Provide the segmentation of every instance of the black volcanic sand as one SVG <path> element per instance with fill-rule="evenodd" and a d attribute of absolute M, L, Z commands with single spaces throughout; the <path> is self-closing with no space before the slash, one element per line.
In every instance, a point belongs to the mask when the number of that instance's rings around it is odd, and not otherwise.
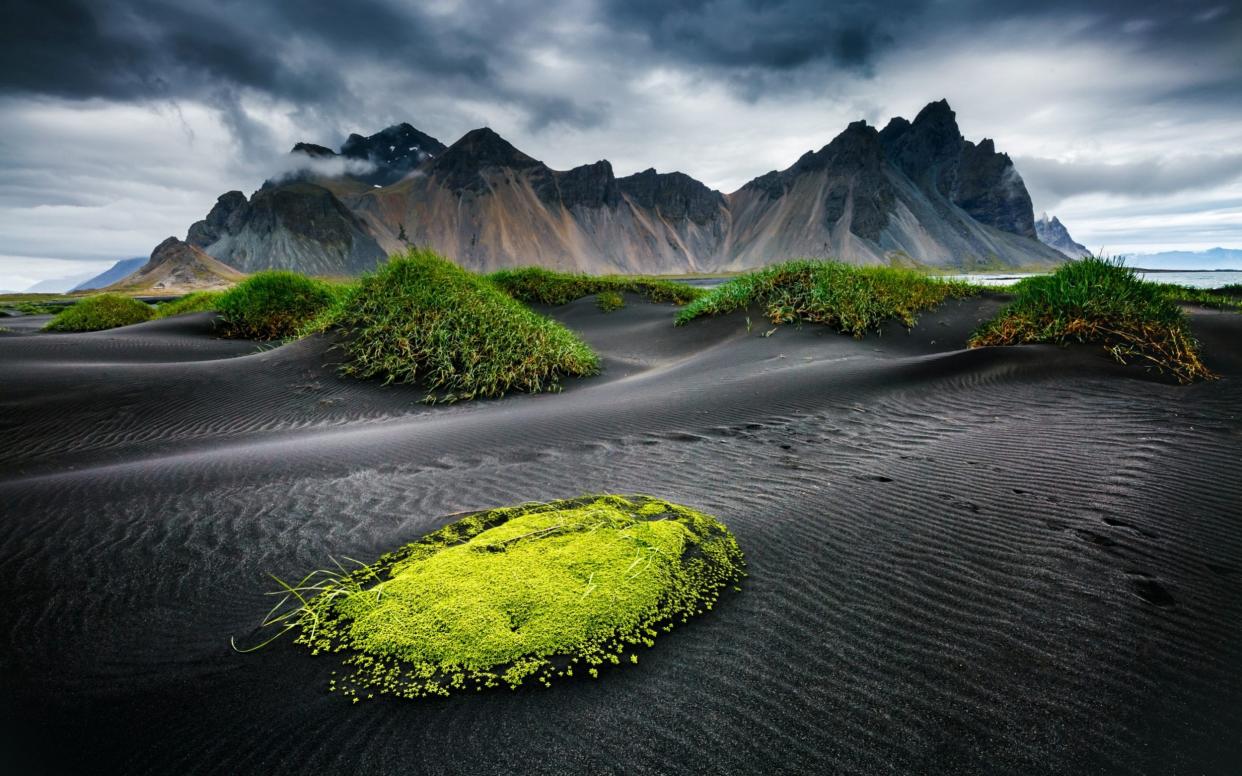
<path fill-rule="evenodd" d="M 817 327 L 769 329 L 758 316 L 734 315 L 673 328 L 672 309 L 629 297 L 626 310 L 603 315 L 590 298 L 550 311 L 602 352 L 604 375 L 571 383 L 563 393 L 441 407 L 422 406 L 418 389 L 346 381 L 333 373 L 331 343 L 321 338 L 273 349 L 211 338 L 209 313 L 84 335 L 17 334 L 0 337 L 0 617 L 3 621 L 0 771 L 8 773 L 598 773 L 729 772 L 1229 774 L 1242 770 L 1242 315 L 1195 310 L 1192 322 L 1221 381 L 1182 388 L 1113 363 L 1095 348 L 959 349 L 972 328 L 1001 304 L 995 297 L 948 303 L 908 334 L 899 326 L 859 341 Z M 337 661 L 282 642 L 254 654 L 234 654 L 228 637 L 248 639 L 270 605 L 268 572 L 293 579 L 342 555 L 368 560 L 440 526 L 454 512 L 603 491 L 649 493 L 720 515 L 746 550 L 751 577 L 711 613 L 661 638 L 637 665 L 542 690 L 498 691 L 420 702 L 383 699 L 352 706 L 325 689 Z"/>

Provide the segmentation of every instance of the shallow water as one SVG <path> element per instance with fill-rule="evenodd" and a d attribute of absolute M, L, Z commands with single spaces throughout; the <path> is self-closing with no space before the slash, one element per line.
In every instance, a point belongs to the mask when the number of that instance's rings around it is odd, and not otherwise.
<path fill-rule="evenodd" d="M 1147 272 L 1139 271 L 1138 275 L 1145 280 L 1154 282 L 1175 284 L 1195 288 L 1218 288 L 1226 285 L 1242 283 L 1242 271 L 1183 271 Z M 1046 273 L 998 273 L 996 274 L 957 274 L 940 276 L 948 279 L 965 280 L 982 285 L 1007 285 L 1025 278 Z"/>

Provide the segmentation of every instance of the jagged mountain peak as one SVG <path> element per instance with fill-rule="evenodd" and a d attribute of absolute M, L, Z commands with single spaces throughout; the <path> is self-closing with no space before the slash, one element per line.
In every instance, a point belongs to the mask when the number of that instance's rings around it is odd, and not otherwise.
<path fill-rule="evenodd" d="M 481 127 L 468 132 L 457 141 L 442 155 L 442 159 L 451 157 L 455 160 L 471 160 L 479 164 L 501 167 L 522 167 L 543 164 L 518 149 L 489 127 Z"/>
<path fill-rule="evenodd" d="M 333 157 L 337 155 L 335 151 L 324 146 L 312 143 L 302 142 L 297 142 L 289 153 L 302 153 L 312 157 Z"/>
<path fill-rule="evenodd" d="M 720 210 L 726 203 L 723 195 L 683 172 L 658 173 L 654 168 L 648 168 L 640 172 L 618 179 L 617 184 L 621 191 L 641 207 L 655 210 L 665 217 L 673 219 L 687 218 L 697 224 L 706 224 L 718 215 Z"/>
<path fill-rule="evenodd" d="M 1090 251 L 1083 245 L 1076 242 L 1071 236 L 1068 230 L 1056 216 L 1050 216 L 1045 210 L 1034 222 L 1034 228 L 1039 241 L 1059 251 L 1070 258 L 1077 259 L 1090 255 Z"/>
<path fill-rule="evenodd" d="M 385 185 L 398 181 L 427 160 L 444 152 L 447 148 L 439 140 L 417 129 L 408 123 L 403 122 L 388 127 L 372 135 L 365 137 L 355 133 L 350 135 L 341 147 L 340 155 L 347 158 L 365 161 L 374 166 L 373 171 L 355 176 L 372 184 Z"/>
<path fill-rule="evenodd" d="M 484 127 L 469 131 L 441 154 L 424 166 L 427 173 L 434 176 L 450 189 L 456 191 L 482 191 L 488 187 L 483 172 L 490 169 L 531 170 L 542 180 L 535 186 L 543 198 L 554 197 L 555 185 L 551 182 L 552 171 L 541 162 L 522 152 L 490 128 Z"/>

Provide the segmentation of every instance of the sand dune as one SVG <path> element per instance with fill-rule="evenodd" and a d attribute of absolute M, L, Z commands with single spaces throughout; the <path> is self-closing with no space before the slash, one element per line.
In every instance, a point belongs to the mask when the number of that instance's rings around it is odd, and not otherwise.
<path fill-rule="evenodd" d="M 1002 302 L 994 298 L 950 302 L 909 333 L 897 326 L 859 341 L 817 327 L 769 329 L 758 316 L 735 315 L 672 328 L 672 308 L 629 298 L 626 310 L 603 315 L 590 299 L 547 311 L 579 332 L 605 357 L 602 376 L 569 382 L 564 393 L 428 408 L 415 388 L 349 381 L 334 374 L 332 341 L 321 337 L 270 350 L 212 338 L 209 313 L 82 335 L 17 334 L 0 337 L 0 590 L 3 733 L 0 766 L 5 772 L 270 773 L 860 772 L 865 773 L 1234 773 L 1242 762 L 1242 393 L 1241 316 L 1199 310 L 1191 318 L 1219 381 L 1182 388 L 1110 362 L 1094 349 L 960 349 L 971 329 Z M 250 655 L 233 654 L 227 638 L 249 636 L 269 605 L 267 573 L 291 576 L 325 564 L 329 555 L 372 558 L 470 509 L 597 491 L 651 493 L 719 515 L 746 550 L 750 574 L 742 593 L 658 642 L 637 667 L 540 690 L 505 691 L 426 702 L 379 701 L 351 706 L 323 691 L 335 662 L 280 644 Z"/>

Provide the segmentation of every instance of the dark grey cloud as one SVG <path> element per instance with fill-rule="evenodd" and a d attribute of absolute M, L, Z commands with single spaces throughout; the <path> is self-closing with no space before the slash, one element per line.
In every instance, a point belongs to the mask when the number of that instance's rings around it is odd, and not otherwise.
<path fill-rule="evenodd" d="M 345 115 L 359 107 L 358 94 L 345 77 L 365 65 L 527 110 L 535 127 L 557 122 L 584 127 L 598 126 L 607 116 L 598 103 L 542 92 L 538 84 L 516 85 L 509 76 L 540 46 L 587 49 L 601 62 L 676 62 L 715 72 L 753 97 L 764 91 L 817 83 L 835 73 L 867 73 L 884 54 L 940 35 L 976 43 L 985 24 L 1066 19 L 1065 33 L 1096 44 L 1137 45 L 1160 51 L 1184 49 L 1187 55 L 1202 56 L 1205 50 L 1220 53 L 1216 65 L 1233 63 L 1214 79 L 1206 61 L 1203 81 L 1185 86 L 1189 100 L 1236 94 L 1242 62 L 1242 15 L 1233 0 L 1152 1 L 904 0 L 616 0 L 517 3 L 486 0 L 438 10 L 418 1 L 356 0 L 346 3 L 290 0 L 202 2 L 166 0 L 9 0 L 0 34 L 0 93 L 40 94 L 79 99 L 213 99 L 245 89 L 295 102 L 322 113 Z M 555 31 L 567 18 L 595 24 L 567 34 Z"/>
<path fill-rule="evenodd" d="M 1063 221 L 1080 193 L 1120 198 L 1165 196 L 1207 214 L 1210 198 L 1237 197 L 1242 116 L 1242 0 L 456 0 L 349 0 L 6 0 L 0 26 L 0 255 L 77 259 L 139 254 L 203 214 L 223 189 L 252 187 L 279 170 L 278 158 L 298 139 L 337 147 L 349 132 L 370 133 L 403 120 L 450 143 L 473 126 L 492 125 L 533 154 L 562 167 L 610 157 L 621 174 L 652 166 L 685 171 L 727 191 L 826 142 L 851 120 L 911 116 L 926 102 L 948 96 L 970 137 L 990 136 L 1014 156 L 1041 208 L 1068 200 Z M 1242 235 L 1236 216 L 1215 212 L 1196 223 Z M 1080 209 L 1084 222 L 1125 220 Z M 1134 227 L 1155 234 L 1157 215 Z"/>
<path fill-rule="evenodd" d="M 1144 158 L 1125 163 L 1103 163 L 1087 161 L 1068 162 L 1034 157 L 1017 157 L 1015 162 L 1029 185 L 1039 193 L 1056 200 L 1084 194 L 1101 193 L 1140 197 L 1165 196 L 1195 189 L 1204 189 L 1242 179 L 1242 151 L 1212 154 L 1188 155 Z"/>

